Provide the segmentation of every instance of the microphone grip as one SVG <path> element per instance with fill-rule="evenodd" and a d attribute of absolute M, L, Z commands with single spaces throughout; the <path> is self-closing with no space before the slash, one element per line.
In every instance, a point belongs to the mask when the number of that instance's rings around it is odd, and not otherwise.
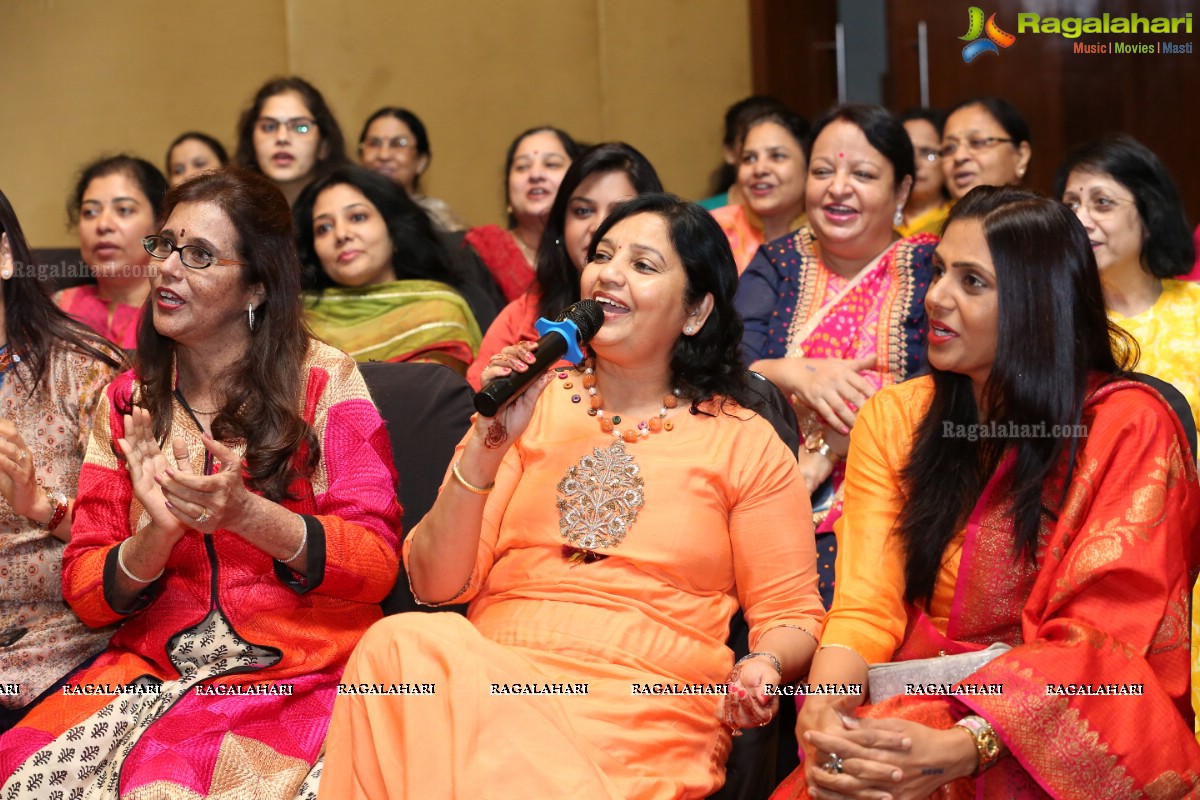
<path fill-rule="evenodd" d="M 474 396 L 474 407 L 482 416 L 493 417 L 509 402 L 521 394 L 534 381 L 564 356 L 568 349 L 568 342 L 560 332 L 552 331 L 539 339 L 537 350 L 533 353 L 535 359 L 525 372 L 512 371 L 509 375 L 494 380 Z"/>

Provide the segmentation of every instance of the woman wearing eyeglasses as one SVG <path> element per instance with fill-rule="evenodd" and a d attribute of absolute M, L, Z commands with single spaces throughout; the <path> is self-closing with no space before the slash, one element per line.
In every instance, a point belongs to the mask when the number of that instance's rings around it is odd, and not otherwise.
<path fill-rule="evenodd" d="M 1130 136 L 1118 134 L 1087 143 L 1070 152 L 1056 173 L 1054 194 L 1073 210 L 1087 232 L 1097 262 L 1110 319 L 1134 336 L 1141 350 L 1139 370 L 1173 384 L 1187 398 L 1195 418 L 1200 422 L 1200 285 L 1179 280 L 1195 262 L 1195 248 L 1176 185 L 1157 155 Z"/>
<path fill-rule="evenodd" d="M 908 111 L 899 117 L 912 143 L 915 158 L 916 170 L 913 187 L 903 211 L 903 222 L 895 228 L 902 238 L 923 233 L 939 234 L 951 207 L 945 189 L 945 180 L 940 161 L 941 133 L 943 118 L 941 112 L 935 109 L 921 108 Z"/>
<path fill-rule="evenodd" d="M 137 329 L 142 317 L 144 302 L 149 292 L 148 256 L 141 244 L 142 238 L 153 231 L 159 206 L 167 189 L 166 179 L 154 165 L 140 158 L 120 155 L 95 161 L 84 169 L 77 181 L 69 206 L 70 219 L 78 228 L 81 256 L 97 281 L 56 292 L 53 299 L 66 313 L 124 349 L 131 350 L 136 346 Z"/>
<path fill-rule="evenodd" d="M 960 102 L 948 112 L 943 130 L 940 156 L 947 189 L 954 200 L 959 199 L 978 185 L 1004 186 L 1021 184 L 1032 154 L 1031 138 L 1027 122 L 1014 106 L 999 97 L 982 97 Z"/>
<path fill-rule="evenodd" d="M 408 192 L 409 196 L 423 208 L 441 231 L 448 232 L 464 231 L 467 227 L 445 201 L 423 195 L 419 190 L 419 181 L 429 166 L 432 155 L 426 128 L 418 116 L 405 108 L 384 107 L 376 111 L 367 119 L 359 138 L 359 156 L 363 166 L 381 174 L 400 185 Z"/>
<path fill-rule="evenodd" d="M 263 173 L 283 192 L 290 206 L 312 179 L 346 162 L 344 138 L 341 129 L 320 92 L 304 79 L 293 76 L 270 80 L 258 90 L 250 108 L 243 113 L 238 123 L 238 140 L 235 164 Z"/>
<path fill-rule="evenodd" d="M 114 380 L 101 399 L 80 476 L 71 541 L 63 555 L 63 596 L 90 627 L 123 623 L 95 663 L 70 677 L 66 691 L 47 697 L 0 741 L 0 795 L 6 798 L 89 797 L 312 797 L 316 786 L 301 787 L 319 756 L 342 669 L 358 638 L 381 614 L 378 604 L 396 580 L 399 515 L 387 434 L 352 358 L 310 337 L 303 320 L 292 216 L 282 193 L 256 172 L 234 168 L 201 174 L 166 195 L 163 227 L 145 243 L 155 259 L 151 309 L 141 326 L 135 368 Z"/>

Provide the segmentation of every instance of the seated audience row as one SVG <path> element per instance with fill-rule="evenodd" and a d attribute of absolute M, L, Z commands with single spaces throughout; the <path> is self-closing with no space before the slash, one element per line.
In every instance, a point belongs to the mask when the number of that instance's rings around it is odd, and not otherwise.
<path fill-rule="evenodd" d="M 266 84 L 242 119 L 237 168 L 205 172 L 223 153 L 188 133 L 167 151 L 173 190 L 151 164 L 124 156 L 85 169 L 75 193 L 82 247 L 100 282 L 57 295 L 75 319 L 135 350 L 133 370 L 115 378 L 121 352 L 58 311 L 23 266 L 32 263 L 14 213 L 0 194 L 0 266 L 8 350 L 1 350 L 0 489 L 14 515 L 0 563 L 38 564 L 35 591 L 11 582 L 4 653 L 29 680 L 0 721 L 0 794 L 36 798 L 48 783 L 65 792 L 220 794 L 243 786 L 246 754 L 291 797 L 423 797 L 455 791 L 548 796 L 705 796 L 720 787 L 733 736 L 776 719 L 775 683 L 858 684 L 851 697 L 806 699 L 796 729 L 804 762 L 775 796 L 925 796 L 934 791 L 1058 797 L 1079 788 L 1053 767 L 1067 757 L 1098 758 L 1087 731 L 1061 730 L 1048 748 L 1044 731 L 1069 714 L 1103 736 L 1130 790 L 1151 794 L 1173 776 L 1200 772 L 1200 747 L 1189 733 L 1186 596 L 1196 569 L 1200 490 L 1181 418 L 1133 373 L 1136 366 L 1176 384 L 1196 412 L 1199 287 L 1174 281 L 1196 257 L 1174 183 L 1154 154 L 1128 137 L 1109 137 L 1073 151 L 1057 173 L 1054 201 L 1016 188 L 1032 154 L 1027 124 L 998 98 L 965 100 L 945 118 L 912 113 L 905 124 L 878 106 L 838 106 L 812 126 L 779 106 L 741 120 L 741 203 L 709 214 L 662 191 L 651 163 L 623 142 L 582 150 L 554 127 L 522 132 L 506 156 L 510 223 L 453 234 L 449 208 L 416 193 L 430 153 L 423 125 L 404 109 L 382 109 L 363 126 L 359 155 L 371 170 L 347 165 L 338 123 L 312 85 L 293 78 Z M 470 377 L 476 387 L 530 367 L 537 316 L 552 317 L 581 297 L 599 301 L 605 319 L 582 364 L 552 370 L 493 418 L 477 416 L 455 455 L 436 505 L 402 545 L 414 594 L 428 604 L 469 602 L 467 615 L 400 615 L 368 630 L 395 578 L 399 511 L 386 432 L 352 360 L 434 360 Z M 879 664 L 948 683 L 1003 683 L 1003 696 L 888 697 Z M 768 423 L 775 416 L 745 365 L 771 377 L 794 407 L 804 445 L 796 461 Z M 1046 689 L 1104 679 L 1144 685 L 1138 706 Z M 437 683 L 435 697 L 337 697 L 337 683 Z M 490 685 L 588 685 L 582 698 L 490 697 Z M 725 638 L 739 607 L 749 622 L 751 653 L 737 663 Z M 1171 739 L 1158 748 L 1125 733 L 1137 708 Z M 723 686 L 725 694 L 638 696 L 635 685 Z M 61 693 L 62 682 L 141 686 L 122 697 Z M 290 694 L 239 695 L 234 705 L 221 696 L 286 683 Z M 1115 540 L 1099 526 L 1114 519 L 1131 531 Z M 67 434 L 40 441 L 49 414 Z M 510 302 L 480 345 L 501 296 Z M 961 673 L 946 652 L 978 659 Z M 939 162 L 950 202 L 928 172 Z"/>

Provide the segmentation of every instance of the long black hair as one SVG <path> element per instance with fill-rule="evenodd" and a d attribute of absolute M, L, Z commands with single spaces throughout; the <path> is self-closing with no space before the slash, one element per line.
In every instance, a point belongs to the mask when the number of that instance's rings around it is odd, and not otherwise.
<path fill-rule="evenodd" d="M 411 199 L 403 187 L 379 174 L 358 166 L 344 165 L 308 185 L 297 199 L 293 212 L 300 258 L 305 266 L 305 288 L 320 292 L 337 285 L 323 268 L 315 251 L 313 227 L 313 216 L 316 199 L 323 191 L 337 185 L 345 184 L 359 190 L 376 209 L 386 226 L 393 250 L 392 265 L 397 280 L 418 279 L 439 281 L 460 289 L 466 282 L 443 245 L 427 213 Z"/>
<path fill-rule="evenodd" d="M 0 190 L 0 233 L 6 234 L 13 262 L 14 274 L 2 282 L 4 329 L 9 351 L 20 356 L 25 369 L 14 372 L 22 381 L 31 380 L 25 387 L 30 394 L 34 393 L 45 377 L 53 348 L 64 345 L 87 354 L 112 367 L 124 366 L 123 354 L 117 346 L 85 326 L 77 322 L 56 306 L 47 293 L 18 219 L 8 197 Z"/>
<path fill-rule="evenodd" d="M 1158 278 L 1172 278 L 1189 272 L 1197 256 L 1191 228 L 1186 218 L 1176 184 L 1159 158 L 1149 149 L 1132 137 L 1125 134 L 1111 134 L 1102 138 L 1082 145 L 1072 150 L 1057 170 L 1054 183 L 1054 196 L 1062 199 L 1070 173 L 1076 171 L 1108 175 L 1132 193 L 1145 234 L 1141 251 L 1142 267 Z"/>
<path fill-rule="evenodd" d="M 910 602 L 929 601 L 947 545 L 967 519 L 1005 453 L 1014 452 L 1011 487 L 1015 558 L 1034 559 L 1043 512 L 1043 494 L 1046 480 L 1066 454 L 1073 463 L 1088 384 L 1098 373 L 1110 380 L 1124 375 L 1136 359 L 1136 344 L 1107 318 L 1098 271 L 1086 232 L 1073 214 L 1061 203 L 1016 187 L 978 186 L 957 202 L 949 216 L 946 227 L 972 219 L 981 223 L 997 278 L 997 341 L 993 367 L 980 395 L 986 413 L 982 417 L 968 376 L 931 368 L 934 387 L 933 401 L 917 429 L 908 463 L 900 472 L 904 505 L 897 527 L 906 548 L 906 597 Z M 947 421 L 955 427 L 993 422 L 1063 432 L 1060 436 L 967 439 L 944 434 Z"/>
<path fill-rule="evenodd" d="M 254 145 L 254 130 L 266 101 L 272 97 L 293 91 L 300 96 L 316 124 L 319 142 L 313 174 L 318 175 L 347 162 L 344 135 L 332 111 L 319 90 L 309 82 L 297 76 L 277 77 L 265 83 L 256 93 L 251 104 L 239 118 L 237 132 L 237 144 L 234 161 L 238 166 L 262 173 Z"/>
<path fill-rule="evenodd" d="M 553 319 L 567 307 L 580 299 L 579 270 L 571 260 L 563 241 L 566 217 L 571 196 L 582 182 L 591 175 L 612 172 L 623 172 L 629 179 L 638 195 L 654 192 L 662 192 L 663 188 L 655 169 L 641 153 L 631 146 L 622 142 L 612 142 L 595 145 L 587 150 L 569 167 L 560 184 L 553 204 L 548 216 L 538 251 L 536 267 L 536 285 L 540 293 L 539 316 Z"/>
<path fill-rule="evenodd" d="M 699 412 L 699 405 L 712 398 L 731 399 L 746 408 L 757 409 L 761 404 L 761 397 L 746 387 L 747 373 L 739 356 L 743 324 L 732 302 L 739 283 L 737 269 L 727 238 L 718 223 L 705 209 L 667 193 L 648 193 L 621 204 L 604 220 L 595 233 L 588 251 L 588 262 L 594 260 L 597 245 L 614 226 L 631 217 L 646 213 L 657 215 L 667 223 L 671 242 L 686 271 L 687 283 L 683 300 L 686 306 L 693 306 L 710 293 L 713 298 L 712 311 L 699 331 L 690 336 L 680 334 L 674 344 L 670 365 L 672 384 L 681 389 L 682 395 L 691 399 L 693 413 Z"/>

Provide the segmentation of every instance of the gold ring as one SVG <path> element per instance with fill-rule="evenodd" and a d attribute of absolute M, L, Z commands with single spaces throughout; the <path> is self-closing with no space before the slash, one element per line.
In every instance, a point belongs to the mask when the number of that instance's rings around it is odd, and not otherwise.
<path fill-rule="evenodd" d="M 202 513 L 196 519 L 197 522 L 202 524 L 207 522 L 210 518 L 211 514 L 210 510 L 205 507 L 202 507 Z"/>

